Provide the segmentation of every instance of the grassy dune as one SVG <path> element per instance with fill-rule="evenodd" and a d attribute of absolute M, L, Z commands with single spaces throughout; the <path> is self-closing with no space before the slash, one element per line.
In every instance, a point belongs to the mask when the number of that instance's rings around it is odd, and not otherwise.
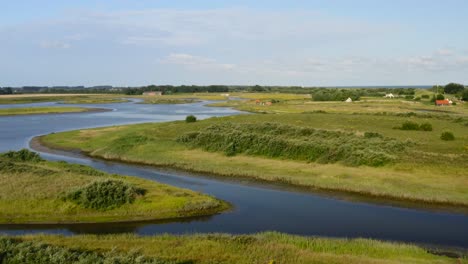
<path fill-rule="evenodd" d="M 468 153 L 468 128 L 463 120 L 432 117 L 358 114 L 314 113 L 304 114 L 281 114 L 247 115 L 213 118 L 194 123 L 176 122 L 153 124 L 144 124 L 75 131 L 48 135 L 40 139 L 45 145 L 57 148 L 81 149 L 90 155 L 104 158 L 162 166 L 168 166 L 194 171 L 233 177 L 247 177 L 268 181 L 285 183 L 314 188 L 351 193 L 394 200 L 412 201 L 425 204 L 453 205 L 460 208 L 468 208 L 468 166 L 466 162 Z M 364 166 L 350 166 L 340 163 L 324 163 L 295 160 L 279 157 L 275 158 L 246 153 L 230 156 L 218 151 L 208 151 L 176 141 L 179 137 L 187 133 L 200 131 L 210 126 L 226 122 L 240 124 L 247 123 L 272 122 L 309 128 L 340 131 L 362 135 L 366 132 L 376 132 L 383 136 L 404 142 L 408 140 L 414 142 L 403 151 L 397 152 L 395 161 L 380 167 Z M 419 123 L 427 122 L 432 124 L 434 131 L 406 131 L 393 128 L 408 120 L 414 120 Z M 455 133 L 456 141 L 441 141 L 440 134 L 447 129 Z"/>
<path fill-rule="evenodd" d="M 97 110 L 92 108 L 76 107 L 29 107 L 25 108 L 16 108 L 0 109 L 0 116 L 17 115 L 21 115 L 42 114 L 66 113 L 73 113 L 84 112 L 95 111 Z"/>
<path fill-rule="evenodd" d="M 38 263 L 36 262 L 24 262 L 27 255 L 30 260 L 41 260 L 45 263 L 71 263 L 79 257 L 83 262 L 92 260 L 96 263 L 101 263 L 106 260 L 113 264 L 112 260 L 121 263 L 228 263 L 244 264 L 251 263 L 286 263 L 290 264 L 317 263 L 386 263 L 468 263 L 466 258 L 455 259 L 431 254 L 418 246 L 363 239 L 332 239 L 294 236 L 273 232 L 250 235 L 208 234 L 173 236 L 175 235 L 165 235 L 146 237 L 141 237 L 133 235 L 81 235 L 69 237 L 50 235 L 32 235 L 20 237 L 16 240 L 6 237 L 0 238 L 0 252 L 4 251 L 8 262 L 9 252 L 15 252 L 18 262 L 25 263 Z"/>
<path fill-rule="evenodd" d="M 40 160 L 34 161 L 7 157 L 4 155 L 0 156 L 0 217 L 0 223 L 60 223 L 125 221 L 174 218 L 214 214 L 227 208 L 226 204 L 211 197 L 187 190 L 169 186 L 155 182 L 127 176 L 111 175 L 86 166 L 70 164 L 63 162 L 52 162 Z M 135 196 L 133 201 L 102 209 L 98 209 L 78 203 L 67 197 L 79 190 L 88 190 L 87 197 L 99 197 L 99 193 L 90 191 L 86 187 L 96 183 L 107 182 L 105 181 L 121 182 L 126 185 L 144 190 L 144 194 Z M 106 195 L 110 188 L 100 190 Z M 14 155 L 24 155 L 24 151 Z M 116 198 L 103 197 L 111 200 Z"/>

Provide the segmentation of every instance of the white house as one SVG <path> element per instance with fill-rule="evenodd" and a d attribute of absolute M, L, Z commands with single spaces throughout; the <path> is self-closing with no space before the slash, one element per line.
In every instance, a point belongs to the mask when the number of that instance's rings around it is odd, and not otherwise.
<path fill-rule="evenodd" d="M 349 98 L 344 101 L 348 103 L 352 102 L 352 100 L 349 96 Z"/>
<path fill-rule="evenodd" d="M 383 97 L 388 98 L 394 98 L 395 96 L 391 93 L 387 94 Z"/>

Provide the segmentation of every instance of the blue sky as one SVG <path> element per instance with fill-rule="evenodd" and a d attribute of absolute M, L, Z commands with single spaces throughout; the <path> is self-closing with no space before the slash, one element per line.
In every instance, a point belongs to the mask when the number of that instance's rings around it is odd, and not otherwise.
<path fill-rule="evenodd" d="M 468 1 L 455 0 L 437 1 L 422 0 L 400 1 L 369 0 L 315 1 L 142 1 L 121 0 L 111 1 L 19 1 L 0 0 L 0 86 L 47 85 L 104 85 L 128 86 L 153 84 L 245 84 L 323 86 L 358 85 L 397 85 L 444 84 L 452 81 L 468 84 L 468 36 L 466 26 L 468 22 Z"/>

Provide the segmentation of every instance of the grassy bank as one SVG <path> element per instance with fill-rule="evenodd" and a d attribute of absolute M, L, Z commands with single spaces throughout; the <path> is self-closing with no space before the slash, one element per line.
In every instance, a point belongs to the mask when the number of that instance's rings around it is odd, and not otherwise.
<path fill-rule="evenodd" d="M 391 200 L 411 201 L 423 204 L 453 205 L 462 208 L 468 208 L 468 184 L 467 163 L 468 145 L 467 126 L 456 119 L 445 119 L 419 116 L 322 113 L 247 115 L 213 118 L 193 123 L 177 122 L 123 126 L 67 132 L 49 135 L 41 138 L 42 143 L 53 148 L 79 149 L 95 157 L 162 166 L 168 166 L 188 170 L 232 177 L 247 177 L 265 181 L 278 182 L 319 189 L 345 192 Z M 228 145 L 209 149 L 181 142 L 180 138 L 189 133 L 201 133 L 213 125 L 234 124 L 239 127 L 243 124 L 257 124 L 266 122 L 278 123 L 283 125 L 344 133 L 348 133 L 356 144 L 334 144 L 334 133 L 330 133 L 330 139 L 324 140 L 324 148 L 332 155 L 323 162 L 312 162 L 281 155 L 265 155 L 257 149 L 245 148 L 241 152 L 230 155 L 225 151 L 225 147 L 236 143 L 233 137 L 228 136 L 218 142 Z M 390 153 L 393 160 L 380 166 L 351 166 L 343 161 L 331 162 L 338 152 L 331 151 L 334 147 L 337 151 L 344 145 L 351 148 L 349 156 L 358 156 L 362 154 L 359 150 L 366 150 L 366 140 L 378 143 L 379 139 L 366 139 L 366 132 L 400 142 L 410 142 L 403 149 Z M 415 120 L 419 123 L 430 123 L 433 127 L 433 131 L 406 131 L 394 128 L 409 120 Z M 457 138 L 453 141 L 444 141 L 440 139 L 441 132 L 451 130 Z M 296 136 L 281 135 L 288 141 L 296 139 Z M 383 146 L 378 144 L 376 151 Z M 310 141 L 305 137 L 304 142 Z"/>
<path fill-rule="evenodd" d="M 93 222 L 126 221 L 176 218 L 193 216 L 210 215 L 221 211 L 227 208 L 226 204 L 211 197 L 190 191 L 161 184 L 152 181 L 126 176 L 113 175 L 98 171 L 90 167 L 62 162 L 51 162 L 42 160 L 37 154 L 24 150 L 17 152 L 10 152 L 0 155 L 0 216 L 0 223 L 60 223 Z"/>
<path fill-rule="evenodd" d="M 98 111 L 102 109 L 89 108 L 79 107 L 28 107 L 26 108 L 16 108 L 0 109 L 0 116 L 17 115 L 45 114 L 66 113 L 72 113 L 87 112 Z"/>
<path fill-rule="evenodd" d="M 52 235 L 32 235 L 16 238 L 0 237 L 0 253 L 4 258 L 4 263 L 78 263 L 129 263 L 234 263 L 238 264 L 257 263 L 286 263 L 290 264 L 309 263 L 446 263 L 468 263 L 466 258 L 455 259 L 431 254 L 418 246 L 361 239 L 331 239 L 294 236 L 273 232 L 251 235 L 204 234 L 196 235 L 184 235 L 180 236 L 166 235 L 143 237 L 132 235 L 79 235 L 71 237 L 67 237 Z"/>
<path fill-rule="evenodd" d="M 95 94 L 21 94 L 19 95 L 0 95 L 0 104 L 25 104 L 32 103 L 51 102 L 55 102 L 59 101 L 63 103 L 72 104 L 95 104 L 116 103 L 128 101 L 126 99 L 122 99 L 122 95 Z"/>

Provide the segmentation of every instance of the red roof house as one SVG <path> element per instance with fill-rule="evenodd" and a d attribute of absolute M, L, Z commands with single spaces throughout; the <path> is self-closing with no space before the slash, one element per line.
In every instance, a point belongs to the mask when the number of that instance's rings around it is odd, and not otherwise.
<path fill-rule="evenodd" d="M 435 103 L 437 106 L 441 106 L 450 105 L 450 103 L 448 99 L 444 99 L 446 100 L 436 100 Z"/>

